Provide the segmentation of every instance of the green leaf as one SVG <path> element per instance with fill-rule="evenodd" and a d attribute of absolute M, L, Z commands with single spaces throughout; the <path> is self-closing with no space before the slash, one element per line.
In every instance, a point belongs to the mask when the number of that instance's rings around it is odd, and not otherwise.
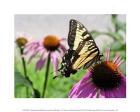
<path fill-rule="evenodd" d="M 113 43 L 112 42 L 111 49 L 113 51 L 127 50 L 126 49 L 126 44 L 121 44 L 121 43 L 117 41 Z"/>
<path fill-rule="evenodd" d="M 36 98 L 40 98 L 41 97 L 40 93 L 37 89 L 33 89 L 33 97 Z"/>
<path fill-rule="evenodd" d="M 121 55 L 121 58 L 125 60 L 126 60 L 126 51 L 122 51 L 124 50 L 120 51 L 119 51 Z"/>
<path fill-rule="evenodd" d="M 114 14 L 111 16 L 112 20 L 113 25 L 114 23 L 115 28 L 117 31 L 121 30 L 125 32 L 126 32 L 126 23 L 119 21 L 117 16 L 118 15 Z"/>
<path fill-rule="evenodd" d="M 27 87 L 32 87 L 32 83 L 23 76 L 20 72 L 16 71 L 15 74 L 15 86 L 19 85 L 23 85 Z"/>
<path fill-rule="evenodd" d="M 123 23 L 119 21 L 117 23 L 118 29 L 123 31 L 126 32 L 126 23 Z"/>

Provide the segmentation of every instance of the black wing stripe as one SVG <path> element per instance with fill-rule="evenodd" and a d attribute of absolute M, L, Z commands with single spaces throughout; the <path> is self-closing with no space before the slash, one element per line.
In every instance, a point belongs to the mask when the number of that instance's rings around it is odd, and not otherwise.
<path fill-rule="evenodd" d="M 77 23 L 73 20 L 71 20 L 70 23 L 69 30 L 70 28 L 68 36 L 68 44 L 70 47 L 72 49 L 74 45 L 75 36 L 76 36 Z"/>
<path fill-rule="evenodd" d="M 88 32 L 86 31 L 81 35 L 84 36 L 88 34 Z"/>

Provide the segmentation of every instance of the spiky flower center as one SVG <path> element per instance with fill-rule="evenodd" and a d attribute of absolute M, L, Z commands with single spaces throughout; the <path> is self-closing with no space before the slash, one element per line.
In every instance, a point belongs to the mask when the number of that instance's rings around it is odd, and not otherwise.
<path fill-rule="evenodd" d="M 24 47 L 25 45 L 28 41 L 25 37 L 20 37 L 16 39 L 16 42 L 19 47 Z"/>
<path fill-rule="evenodd" d="M 48 50 L 55 51 L 53 50 L 57 50 L 60 44 L 60 40 L 55 36 L 53 35 L 49 35 L 45 37 L 43 43 L 44 47 Z"/>
<path fill-rule="evenodd" d="M 109 61 L 104 61 L 106 62 L 101 62 L 101 63 L 93 67 L 93 74 L 92 76 L 94 84 L 99 88 L 105 90 L 109 90 L 114 88 L 119 87 L 121 81 L 121 77 L 119 73 L 118 68 L 113 62 Z"/>

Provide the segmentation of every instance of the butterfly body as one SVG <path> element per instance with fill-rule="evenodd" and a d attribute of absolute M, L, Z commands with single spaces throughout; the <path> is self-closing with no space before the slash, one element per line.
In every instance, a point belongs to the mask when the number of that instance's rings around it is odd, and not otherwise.
<path fill-rule="evenodd" d="M 76 51 L 72 50 L 69 49 L 65 54 L 62 59 L 61 69 L 62 67 L 61 72 L 61 74 L 66 77 L 69 77 L 71 73 L 73 74 L 77 72 L 77 70 L 73 69 L 72 66 L 73 58 L 72 58 L 74 54 L 74 52 Z"/>
<path fill-rule="evenodd" d="M 68 50 L 62 58 L 61 68 L 59 69 L 62 75 L 66 77 L 69 77 L 71 73 L 72 74 L 76 73 L 78 69 L 80 69 L 82 67 L 87 68 L 91 66 L 93 64 L 99 61 L 101 56 L 98 48 L 90 33 L 88 33 L 87 29 L 81 23 L 77 21 L 72 19 L 71 21 L 70 19 L 70 24 L 68 38 L 68 42 L 69 48 Z"/>

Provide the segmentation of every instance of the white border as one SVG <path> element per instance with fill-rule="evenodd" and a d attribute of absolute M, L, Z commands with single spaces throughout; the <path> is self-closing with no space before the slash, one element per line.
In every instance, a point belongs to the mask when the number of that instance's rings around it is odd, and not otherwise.
<path fill-rule="evenodd" d="M 116 0 L 118 1 L 110 0 L 100 0 L 96 1 L 92 0 L 84 0 L 86 1 L 80 0 L 50 0 L 51 1 L 45 0 L 44 1 L 38 0 L 24 0 L 24 2 L 19 0 L 15 0 L 11 1 L 6 0 L 0 3 L 1 20 L 0 18 L 0 37 L 1 41 L 0 48 L 1 53 L 0 58 L 0 108 L 0 112 L 22 112 L 22 109 L 79 109 L 118 109 L 119 112 L 136 111 L 140 110 L 139 107 L 139 96 L 140 91 L 138 90 L 139 86 L 139 81 L 140 77 L 139 72 L 139 65 L 138 60 L 139 62 L 140 53 L 137 49 L 140 41 L 138 39 L 140 38 L 139 31 L 139 27 L 138 22 L 139 24 L 140 19 L 138 14 L 139 6 L 137 1 L 128 2 L 127 0 Z M 111 13 L 127 14 L 127 53 L 127 88 L 127 99 L 15 99 L 14 96 L 14 71 L 13 69 L 14 65 L 13 61 L 14 57 L 14 14 L 113 14 Z"/>

